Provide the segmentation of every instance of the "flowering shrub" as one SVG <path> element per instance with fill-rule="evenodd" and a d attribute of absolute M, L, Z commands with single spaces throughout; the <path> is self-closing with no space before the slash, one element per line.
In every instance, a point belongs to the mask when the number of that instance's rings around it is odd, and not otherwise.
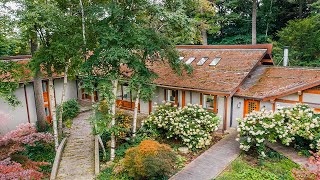
<path fill-rule="evenodd" d="M 38 168 L 27 168 L 29 169 L 23 168 L 21 164 L 13 161 L 12 162 L 10 158 L 8 158 L 0 162 L 0 179 L 40 179 L 44 176 L 43 173 L 37 171 L 39 170 L 38 166 L 33 166 Z"/>
<path fill-rule="evenodd" d="M 160 105 L 156 107 L 156 111 L 146 120 L 146 125 L 151 126 L 164 132 L 168 138 L 176 137 L 181 138 L 182 142 L 190 148 L 202 148 L 210 144 L 212 138 L 211 133 L 218 129 L 219 119 L 214 113 L 207 111 L 198 105 L 193 105 L 189 104 L 183 108 L 172 107 L 170 103 L 165 103 L 167 104 Z"/>
<path fill-rule="evenodd" d="M 131 128 L 132 116 L 129 115 L 124 113 L 125 112 L 121 110 L 116 112 L 116 121 L 118 129 L 118 132 L 115 134 L 121 139 L 125 139 L 125 138 L 130 136 Z"/>
<path fill-rule="evenodd" d="M 168 145 L 158 143 L 158 142 L 150 140 L 143 140 L 137 147 L 133 147 L 127 150 L 125 157 L 123 161 L 124 169 L 128 172 L 129 176 L 133 177 L 136 179 L 149 179 L 162 177 L 171 175 L 174 169 L 176 159 L 176 155 Z"/>
<path fill-rule="evenodd" d="M 28 152 L 26 152 L 28 147 L 36 147 L 40 142 L 46 144 L 52 143 L 53 139 L 52 135 L 49 133 L 38 133 L 34 125 L 28 124 L 21 124 L 14 130 L 0 137 L 0 179 L 40 179 L 45 175 L 41 172 L 38 172 L 42 169 L 38 166 L 50 165 L 45 162 L 37 162 L 33 161 L 28 158 Z M 27 155 L 21 155 L 25 153 Z"/>
<path fill-rule="evenodd" d="M 291 108 L 282 108 L 275 112 L 267 111 L 264 109 L 258 112 L 255 111 L 248 115 L 243 119 L 239 119 L 239 125 L 238 130 L 240 133 L 240 149 L 247 151 L 252 147 L 256 148 L 261 156 L 264 157 L 264 143 L 266 139 L 271 142 L 275 142 L 278 138 L 284 145 L 289 145 L 293 143 L 297 137 L 307 140 L 311 142 L 310 148 L 320 150 L 320 120 L 319 115 L 315 114 L 313 110 L 306 105 L 298 104 Z"/>

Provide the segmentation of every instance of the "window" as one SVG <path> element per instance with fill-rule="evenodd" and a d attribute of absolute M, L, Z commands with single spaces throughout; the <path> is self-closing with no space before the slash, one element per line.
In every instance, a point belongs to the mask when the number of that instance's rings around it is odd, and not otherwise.
<path fill-rule="evenodd" d="M 117 98 L 118 100 L 131 101 L 131 93 L 129 87 L 126 85 L 121 85 L 118 87 L 117 94 Z"/>
<path fill-rule="evenodd" d="M 195 57 L 193 57 L 189 58 L 186 62 L 186 64 L 191 64 L 195 59 Z"/>
<path fill-rule="evenodd" d="M 245 100 L 245 104 L 243 105 L 245 105 L 244 110 L 244 116 L 254 111 L 259 111 L 260 109 L 260 102 L 255 100 Z"/>
<path fill-rule="evenodd" d="M 201 66 L 207 61 L 208 57 L 205 57 L 201 58 L 199 62 L 196 64 L 199 66 Z"/>
<path fill-rule="evenodd" d="M 214 110 L 214 100 L 215 100 L 214 96 L 210 95 L 203 95 L 203 108 L 207 109 Z"/>
<path fill-rule="evenodd" d="M 175 102 L 175 97 L 176 99 L 177 94 L 175 90 L 167 90 L 167 101 L 170 102 Z"/>
<path fill-rule="evenodd" d="M 123 100 L 127 101 L 131 101 L 131 94 L 128 86 L 123 86 Z"/>
<path fill-rule="evenodd" d="M 215 57 L 209 65 L 210 66 L 214 66 L 218 64 L 221 59 L 221 57 L 216 57 L 216 59 Z"/>
<path fill-rule="evenodd" d="M 48 107 L 45 107 L 45 112 L 46 116 L 49 116 L 50 115 Z"/>
<path fill-rule="evenodd" d="M 42 83 L 42 88 L 43 92 L 47 92 L 47 83 L 48 82 L 44 81 Z"/>

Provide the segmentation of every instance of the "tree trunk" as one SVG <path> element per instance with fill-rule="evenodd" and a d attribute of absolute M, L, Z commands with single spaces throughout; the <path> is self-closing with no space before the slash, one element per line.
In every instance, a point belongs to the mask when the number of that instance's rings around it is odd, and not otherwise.
<path fill-rule="evenodd" d="M 303 17 L 303 0 L 299 0 L 299 19 L 302 19 Z"/>
<path fill-rule="evenodd" d="M 257 0 L 253 0 L 252 11 L 252 44 L 255 45 L 256 43 L 256 24 L 257 8 Z"/>
<path fill-rule="evenodd" d="M 68 68 L 69 64 L 70 63 L 66 64 L 65 68 L 64 77 L 64 81 L 62 94 L 61 99 L 59 113 L 60 114 L 58 122 L 59 126 L 58 131 L 61 136 L 63 132 L 63 121 L 62 117 L 63 109 L 63 104 L 65 101 L 66 88 L 68 80 Z"/>
<path fill-rule="evenodd" d="M 84 8 L 83 5 L 82 0 L 79 0 L 80 5 L 81 9 L 81 13 L 82 25 L 82 32 L 84 47 L 86 53 L 86 43 L 85 28 L 85 19 L 84 15 L 85 16 L 84 12 Z M 85 56 L 85 53 L 84 54 Z"/>
<path fill-rule="evenodd" d="M 45 112 L 43 94 L 42 85 L 42 81 L 41 74 L 40 70 L 36 70 L 34 78 L 34 84 L 35 101 L 37 120 L 38 126 L 42 132 L 43 131 L 44 131 L 46 127 L 46 116 Z M 38 48 L 37 38 L 37 34 L 33 32 L 30 44 L 31 48 L 31 52 L 32 56 L 33 56 Z"/>
<path fill-rule="evenodd" d="M 208 45 L 207 38 L 207 33 L 206 29 L 203 29 L 201 30 L 202 42 L 203 45 Z"/>
<path fill-rule="evenodd" d="M 115 125 L 116 108 L 116 101 L 117 93 L 118 79 L 117 79 L 112 82 L 113 88 L 113 93 L 114 99 L 113 99 L 111 115 L 112 115 L 111 127 L 112 129 Z M 115 139 L 115 135 L 113 132 L 111 135 L 111 147 L 110 160 L 113 161 L 115 157 L 115 145 L 116 141 Z"/>
<path fill-rule="evenodd" d="M 140 99 L 139 100 L 140 94 L 140 85 L 137 92 L 136 100 L 135 101 L 134 114 L 133 118 L 132 131 L 132 137 L 135 137 L 136 135 L 137 118 L 138 112 L 139 101 Z"/>
<path fill-rule="evenodd" d="M 59 147 L 58 134 L 57 122 L 56 113 L 56 107 L 55 102 L 54 91 L 53 78 L 52 75 L 49 79 L 49 93 L 50 105 L 50 109 L 52 118 L 53 126 L 54 136 L 55 148 L 57 151 L 58 145 Z"/>

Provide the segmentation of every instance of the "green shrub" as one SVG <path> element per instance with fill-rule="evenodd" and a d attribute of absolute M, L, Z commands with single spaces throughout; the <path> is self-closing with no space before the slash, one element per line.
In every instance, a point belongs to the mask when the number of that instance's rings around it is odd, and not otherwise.
<path fill-rule="evenodd" d="M 62 117 L 63 121 L 65 121 L 70 120 L 74 118 L 79 114 L 80 110 L 80 106 L 77 100 L 76 99 L 73 99 L 69 100 L 63 103 L 63 110 Z M 57 117 L 60 117 L 60 113 L 59 115 L 60 109 L 60 104 L 57 109 Z"/>
<path fill-rule="evenodd" d="M 143 140 L 139 146 L 128 149 L 125 156 L 123 163 L 125 171 L 128 172 L 128 175 L 136 179 L 152 179 L 154 178 L 161 179 L 171 175 L 173 173 L 176 163 L 176 155 L 168 145 L 158 143 L 158 142 L 150 140 Z"/>

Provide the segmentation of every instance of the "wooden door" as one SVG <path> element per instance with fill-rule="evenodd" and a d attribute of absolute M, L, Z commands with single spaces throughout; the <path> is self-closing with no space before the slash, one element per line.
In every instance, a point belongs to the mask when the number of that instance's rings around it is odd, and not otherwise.
<path fill-rule="evenodd" d="M 254 111 L 259 111 L 260 109 L 260 101 L 254 100 L 245 100 L 244 109 L 244 117 L 248 114 L 249 114 Z"/>
<path fill-rule="evenodd" d="M 44 105 L 46 117 L 48 122 L 51 123 L 52 117 L 51 119 L 50 103 L 49 99 L 48 86 L 48 81 L 42 81 L 42 87 L 43 93 Z"/>

